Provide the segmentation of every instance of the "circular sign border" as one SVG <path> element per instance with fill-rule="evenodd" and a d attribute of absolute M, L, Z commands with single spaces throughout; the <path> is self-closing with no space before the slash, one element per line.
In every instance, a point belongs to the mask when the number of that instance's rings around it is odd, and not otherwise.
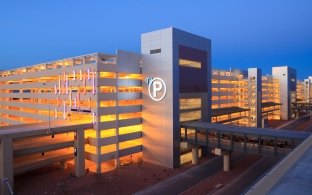
<path fill-rule="evenodd" d="M 148 86 L 148 89 L 149 95 L 151 98 L 152 99 L 155 101 L 160 101 L 165 97 L 166 93 L 167 90 L 166 85 L 163 79 L 162 79 L 158 77 L 154 78 L 150 81 L 150 82 Z M 151 85 L 155 80 L 160 80 L 164 87 L 164 91 L 163 95 L 159 98 L 154 98 L 151 94 L 151 89 L 150 91 Z"/>

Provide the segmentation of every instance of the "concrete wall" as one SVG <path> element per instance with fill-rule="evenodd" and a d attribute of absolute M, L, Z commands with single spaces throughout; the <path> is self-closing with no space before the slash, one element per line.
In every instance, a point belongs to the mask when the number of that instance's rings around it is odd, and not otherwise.
<path fill-rule="evenodd" d="M 262 117 L 262 109 L 261 105 L 262 101 L 262 73 L 261 69 L 257 68 L 249 68 L 248 71 L 248 77 L 249 83 L 248 81 L 249 91 L 248 89 L 249 97 L 248 99 L 249 103 L 249 108 L 251 109 L 250 114 L 251 115 L 253 115 L 254 119 L 251 119 L 251 124 L 256 126 L 257 127 L 261 127 Z"/>
<path fill-rule="evenodd" d="M 270 190 L 280 181 L 287 171 L 288 171 L 293 168 L 293 166 L 296 162 L 302 158 L 305 153 L 311 148 L 312 144 L 312 136 L 311 136 L 307 139 L 293 151 L 280 162 L 269 172 L 248 191 L 247 190 L 246 195 L 258 195 L 269 194 Z"/>
<path fill-rule="evenodd" d="M 312 102 L 312 79 L 310 76 L 309 79 L 304 79 L 304 99 L 308 102 Z"/>
<path fill-rule="evenodd" d="M 178 155 L 177 151 L 180 147 L 176 144 L 178 141 L 178 134 L 172 130 L 178 127 L 178 116 L 173 113 L 178 113 L 178 67 L 173 65 L 173 35 L 172 28 L 162 30 L 156 31 L 149 33 L 142 34 L 141 39 L 142 66 L 143 84 L 143 98 L 144 104 L 142 109 L 143 115 L 143 133 L 142 137 L 143 147 L 143 160 L 148 162 L 172 168 L 176 167 L 179 163 L 175 160 L 174 156 Z M 162 78 L 166 85 L 167 92 L 164 98 L 160 101 L 155 101 L 150 98 L 148 91 L 148 84 L 145 79 L 148 78 L 158 78 Z M 150 50 L 162 49 L 160 53 L 150 54 Z"/>
<path fill-rule="evenodd" d="M 209 52 L 206 60 L 207 70 L 207 88 L 210 93 L 206 92 L 207 102 L 207 107 L 210 108 L 211 104 L 211 95 L 210 91 L 211 87 L 210 78 L 211 80 L 210 51 L 210 40 L 198 36 L 173 28 L 165 29 L 143 34 L 141 37 L 141 50 L 143 63 L 142 68 L 143 80 L 146 78 L 162 78 L 166 84 L 167 92 L 164 98 L 160 101 L 155 101 L 150 98 L 148 92 L 148 86 L 147 82 L 143 82 L 143 97 L 144 103 L 142 111 L 143 111 L 143 160 L 167 167 L 174 168 L 180 166 L 180 156 L 179 152 L 180 142 L 179 111 L 179 91 L 180 87 L 179 82 L 180 75 L 179 64 L 179 50 L 180 46 L 185 46 Z M 210 115 L 210 109 L 207 109 L 207 116 Z M 206 120 L 210 120 L 209 116 Z"/>
<path fill-rule="evenodd" d="M 118 92 L 118 87 L 141 87 L 141 79 L 132 77 L 120 79 L 118 74 L 132 74 L 141 75 L 141 70 L 140 63 L 141 59 L 141 55 L 136 53 L 118 50 L 116 55 L 98 53 L 70 58 L 28 67 L 20 68 L 22 71 L 7 71 L 15 74 L 0 76 L 0 127 L 4 122 L 9 125 L 29 123 L 29 119 L 34 120 L 30 122 L 38 122 L 59 120 L 74 122 L 77 120 L 87 122 L 95 122 L 94 127 L 94 133 L 96 137 L 90 137 L 91 142 L 88 144 L 96 148 L 95 151 L 86 149 L 86 158 L 95 162 L 97 166 L 97 172 L 101 172 L 101 163 L 105 160 L 102 158 L 101 147 L 116 143 L 116 150 L 106 160 L 118 159 L 122 154 L 139 152 L 141 151 L 141 145 L 135 145 L 120 151 L 118 143 L 137 139 L 141 137 L 140 128 L 136 134 L 130 133 L 119 136 L 119 128 L 127 126 L 138 125 L 142 123 L 141 117 L 119 120 L 118 114 L 139 113 L 142 109 L 141 105 L 118 106 L 118 100 L 141 100 L 142 96 L 140 91 L 128 91 Z M 116 129 L 115 135 L 108 139 L 101 138 L 100 134 L 109 129 Z M 116 116 L 116 120 L 108 121 L 100 121 L 101 115 L 112 115 Z M 115 78 L 100 78 L 100 72 L 108 72 L 115 74 Z M 100 101 L 109 101 L 116 102 L 117 105 L 101 107 Z M 101 92 L 101 87 L 112 86 L 117 90 L 110 92 Z M 33 82 L 24 82 L 29 79 Z M 27 101 L 22 98 L 30 98 Z M 110 151 L 104 151 L 106 155 Z M 34 110 L 29 113 L 28 109 Z M 28 92 L 23 92 L 26 88 Z M 74 63 L 79 60 L 80 63 Z M 67 102 L 65 106 L 63 102 Z M 20 109 L 12 109 L 16 107 Z M 0 72 L 0 75 L 5 74 Z"/>
<path fill-rule="evenodd" d="M 280 88 L 281 108 L 281 119 L 283 120 L 287 120 L 294 117 L 293 115 L 292 117 L 291 106 L 291 102 L 297 101 L 296 100 L 296 70 L 287 66 L 283 66 L 281 67 L 274 67 L 272 68 L 272 72 L 273 78 L 276 78 L 280 80 Z"/>

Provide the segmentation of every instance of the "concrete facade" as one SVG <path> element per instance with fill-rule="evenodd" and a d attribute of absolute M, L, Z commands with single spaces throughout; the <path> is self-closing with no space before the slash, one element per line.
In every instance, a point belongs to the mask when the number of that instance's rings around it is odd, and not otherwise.
<path fill-rule="evenodd" d="M 298 80 L 297 83 L 297 90 L 296 88 L 297 94 L 297 101 L 301 102 L 312 103 L 312 76 L 307 77 L 309 78 L 302 80 L 304 81 Z"/>
<path fill-rule="evenodd" d="M 283 66 L 281 67 L 274 67 L 272 68 L 272 72 L 273 78 L 275 78 L 280 80 L 280 89 L 281 109 L 281 119 L 283 120 L 287 120 L 293 118 L 295 118 L 295 114 L 291 109 L 291 103 L 297 102 L 296 101 L 296 85 L 297 81 L 296 70 L 287 66 Z"/>
<path fill-rule="evenodd" d="M 311 181 L 312 173 L 310 169 L 310 165 L 312 158 L 312 135 L 288 155 L 271 170 L 264 176 L 245 193 L 247 195 L 252 195 L 273 194 L 271 195 L 280 194 L 284 194 L 288 195 L 297 194 L 311 194 L 312 191 L 311 186 Z"/>
<path fill-rule="evenodd" d="M 118 50 L 115 55 L 100 53 L 90 54 L 21 68 L 2 72 L 0 74 L 0 122 L 2 126 L 53 121 L 60 120 L 75 123 L 75 121 L 90 123 L 94 123 L 94 128 L 86 131 L 85 136 L 90 141 L 86 145 L 86 158 L 96 164 L 96 168 L 98 173 L 102 172 L 101 167 L 101 163 L 109 160 L 115 160 L 117 167 L 119 158 L 128 155 L 141 152 L 141 141 L 142 125 L 141 112 L 142 106 L 141 94 L 142 90 L 141 83 L 141 79 L 140 54 Z"/>
<path fill-rule="evenodd" d="M 261 105 L 262 101 L 262 73 L 261 69 L 257 68 L 249 68 L 248 71 L 248 92 L 249 94 L 248 99 L 250 111 L 250 126 L 257 127 L 261 127 L 262 117 L 262 109 Z"/>
<path fill-rule="evenodd" d="M 271 75 L 264 75 L 266 76 L 262 76 L 262 117 L 263 119 L 274 120 L 280 120 L 280 114 L 281 116 L 280 109 L 280 83 L 279 79 L 273 78 L 273 76 Z"/>
<path fill-rule="evenodd" d="M 201 37 L 173 28 L 169 28 L 161 30 L 142 34 L 141 39 L 141 49 L 143 64 L 142 74 L 144 78 L 162 78 L 166 84 L 167 92 L 164 98 L 160 101 L 155 101 L 150 98 L 148 92 L 148 86 L 147 82 L 143 82 L 143 99 L 144 103 L 143 108 L 143 159 L 149 162 L 155 163 L 164 166 L 174 168 L 180 165 L 180 106 L 179 102 L 181 97 L 186 98 L 199 98 L 202 104 L 200 118 L 201 120 L 210 121 L 210 109 L 206 109 L 211 106 L 211 83 L 209 82 L 211 73 L 211 60 L 210 51 L 211 43 L 209 39 Z M 201 63 L 201 68 L 181 67 L 181 56 L 183 56 L 183 60 L 194 60 Z M 198 77 L 197 73 L 206 76 L 203 83 Z M 189 54 L 195 54 L 190 56 Z"/>
<path fill-rule="evenodd" d="M 304 89 L 304 100 L 307 102 L 312 103 L 312 77 L 307 78 L 309 79 L 304 79 L 304 87 L 303 85 Z"/>

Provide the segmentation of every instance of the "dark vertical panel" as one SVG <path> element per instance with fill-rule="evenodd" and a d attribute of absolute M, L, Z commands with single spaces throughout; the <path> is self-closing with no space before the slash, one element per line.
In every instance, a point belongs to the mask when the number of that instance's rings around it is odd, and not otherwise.
<path fill-rule="evenodd" d="M 201 62 L 201 68 L 196 68 L 181 66 L 178 68 L 180 69 L 179 73 L 179 87 L 180 93 L 204 92 L 208 92 L 208 88 L 207 61 L 208 56 L 207 51 L 205 51 L 201 50 L 184 46 L 180 45 L 179 48 L 179 58 L 180 58 L 188 60 L 192 60 Z"/>

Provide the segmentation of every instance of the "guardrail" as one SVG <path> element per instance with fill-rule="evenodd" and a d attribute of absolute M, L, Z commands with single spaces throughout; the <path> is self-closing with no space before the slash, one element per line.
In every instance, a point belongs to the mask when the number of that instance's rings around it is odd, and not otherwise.
<path fill-rule="evenodd" d="M 275 180 L 272 184 L 272 179 L 270 180 L 269 181 L 272 186 L 270 187 L 266 185 L 266 189 L 260 188 L 263 190 L 270 190 L 280 179 L 287 171 L 288 169 L 292 167 L 295 162 L 306 152 L 311 145 L 312 136 L 306 140 L 289 154 L 280 159 L 278 162 L 267 171 L 259 178 L 249 187 L 241 194 L 246 194 L 250 191 L 254 190 L 255 186 L 263 179 L 270 176 L 270 175 L 274 175 Z M 277 169 L 280 165 L 282 173 L 281 171 Z"/>
<path fill-rule="evenodd" d="M 11 186 L 8 178 L 5 178 L 1 181 L 4 182 L 8 187 L 11 195 L 15 194 L 14 193 L 14 192 Z"/>

